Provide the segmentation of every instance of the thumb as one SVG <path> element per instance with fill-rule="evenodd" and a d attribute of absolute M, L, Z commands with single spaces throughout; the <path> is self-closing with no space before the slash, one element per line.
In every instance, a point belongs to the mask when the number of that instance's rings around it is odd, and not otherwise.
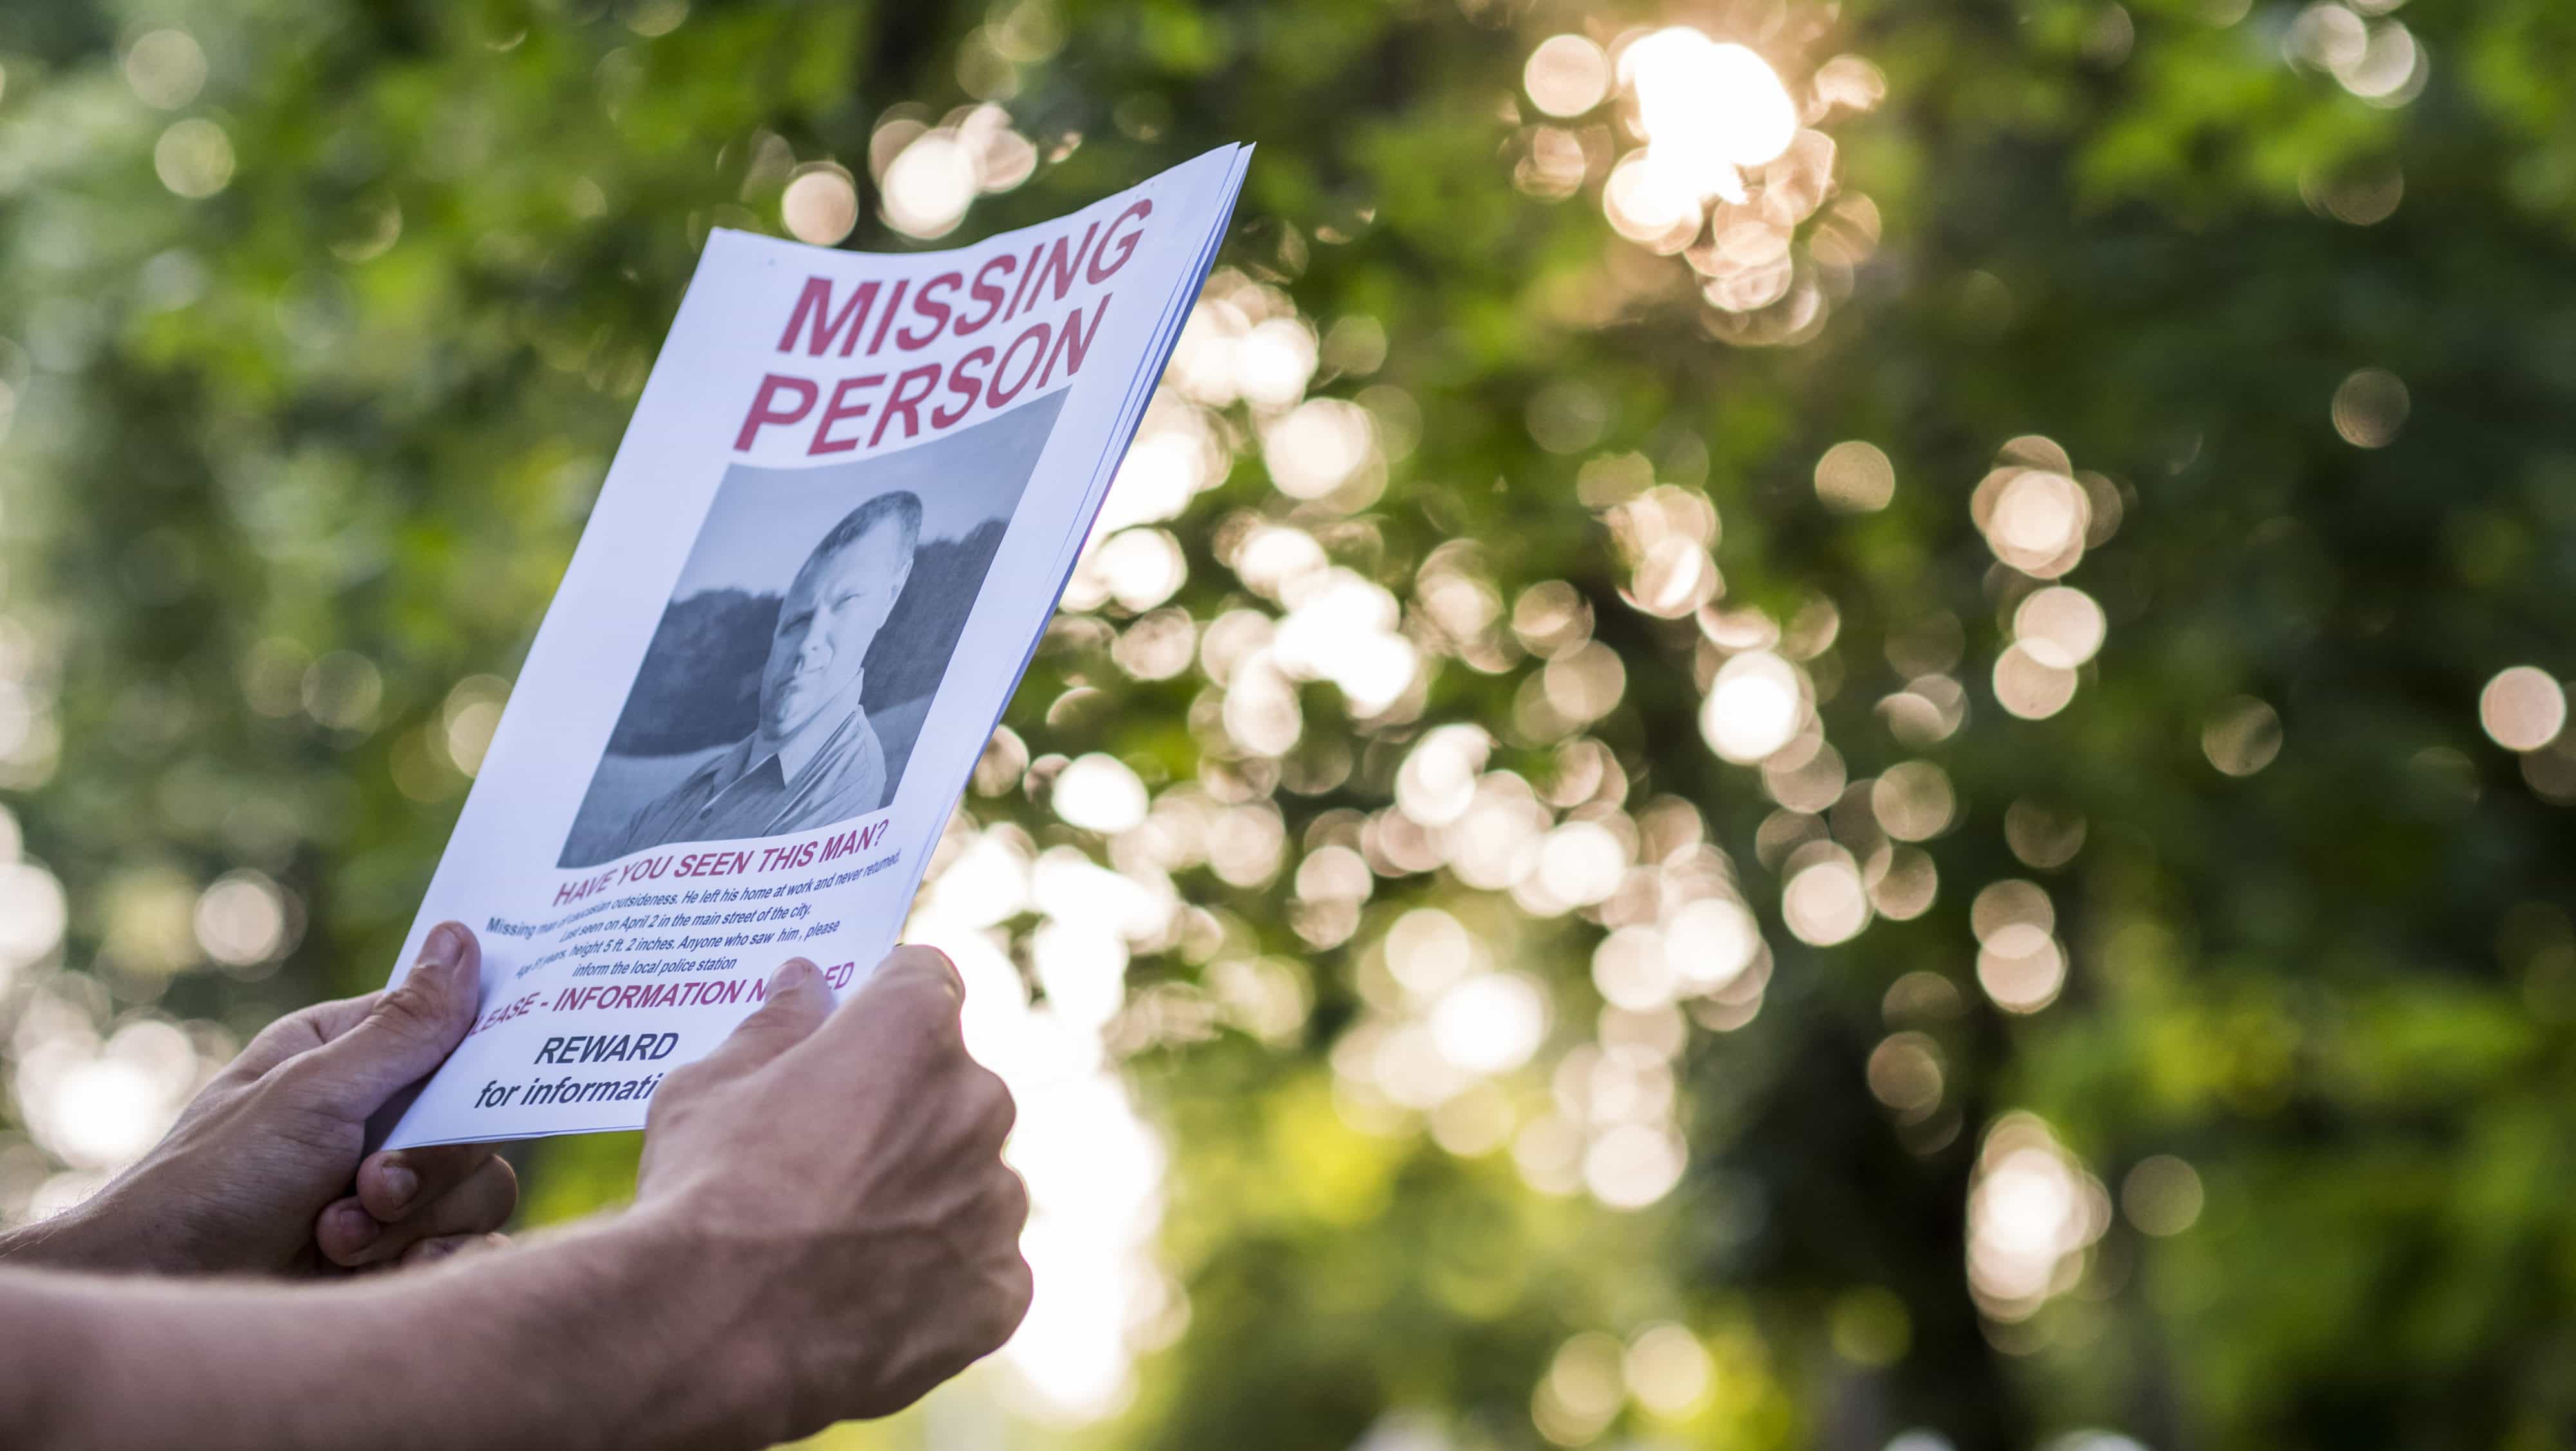
<path fill-rule="evenodd" d="M 896 947 L 861 988 L 851 1011 L 842 1014 L 831 1031 L 849 1042 L 893 1043 L 945 1041 L 953 1045 L 960 1039 L 964 987 L 961 974 L 947 955 L 929 946 L 909 945 Z"/>
<path fill-rule="evenodd" d="M 349 1115 L 362 1118 L 380 1108 L 395 1092 L 429 1075 L 459 1043 L 473 1024 L 480 1000 L 480 953 L 472 932 L 461 924 L 448 921 L 431 930 L 413 967 L 400 983 L 373 996 L 361 1018 L 328 1042 L 292 1060 L 285 1071 Z"/>
<path fill-rule="evenodd" d="M 962 975 L 949 955 L 928 945 L 908 944 L 894 948 L 872 976 L 867 987 L 870 992 L 890 996 L 919 995 L 951 1011 L 964 1000 L 965 992 Z"/>
<path fill-rule="evenodd" d="M 818 968 L 809 960 L 800 957 L 787 960 L 770 979 L 764 1004 L 738 1024 L 731 1035 L 702 1061 L 708 1070 L 721 1075 L 748 1071 L 769 1061 L 806 1038 L 829 1017 L 833 1005 L 831 991 Z"/>

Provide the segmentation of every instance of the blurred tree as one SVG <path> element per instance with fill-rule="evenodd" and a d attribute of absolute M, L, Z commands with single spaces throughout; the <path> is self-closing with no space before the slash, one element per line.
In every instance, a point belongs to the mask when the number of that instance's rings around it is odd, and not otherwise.
<path fill-rule="evenodd" d="M 2576 1422 L 2576 1223 L 2566 1211 L 2576 1017 L 2564 604 L 2576 582 L 2574 11 L 2537 0 L 2398 12 L 2395 0 L 1873 3 L 1238 5 L 999 0 L 987 10 L 769 4 L 120 0 L 0 9 L 0 522 L 8 533 L 0 756 L 28 859 L 0 870 L 0 1011 L 7 1015 L 0 1213 L 59 1205 L 141 1148 L 209 1059 L 285 1006 L 380 981 L 709 227 L 901 249 L 1039 220 L 1225 139 L 1260 143 L 1237 232 L 1076 585 L 946 842 L 917 927 L 969 961 L 986 1045 L 1039 1093 L 1017 1149 L 1038 1193 L 1042 1303 L 1002 1385 L 1038 1426 L 1120 1410 L 1089 1438 L 1166 1447 L 1710 1444 L 1980 1446 L 2560 1445 Z M 599 1138 L 533 1153 L 534 1218 L 615 1198 L 633 1145 Z"/>

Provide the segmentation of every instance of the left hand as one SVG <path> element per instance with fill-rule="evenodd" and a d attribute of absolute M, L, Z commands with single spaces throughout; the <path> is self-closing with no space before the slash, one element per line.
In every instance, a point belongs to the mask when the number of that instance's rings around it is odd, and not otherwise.
<path fill-rule="evenodd" d="M 488 1144 L 462 1144 L 377 1153 L 360 1162 L 366 1123 L 394 1094 L 432 1072 L 465 1036 L 478 1012 L 480 951 L 469 929 L 452 921 L 432 930 L 410 975 L 390 990 L 313 1006 L 272 1023 L 190 1103 L 165 1139 L 88 1202 L 0 1239 L 0 1260 L 92 1269 L 184 1273 L 316 1274 L 394 1262 L 415 1263 L 491 1241 L 517 1205 L 516 1175 Z"/>

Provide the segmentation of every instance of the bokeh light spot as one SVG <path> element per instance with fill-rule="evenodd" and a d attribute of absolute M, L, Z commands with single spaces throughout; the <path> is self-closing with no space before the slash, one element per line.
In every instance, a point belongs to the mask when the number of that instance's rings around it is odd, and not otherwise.
<path fill-rule="evenodd" d="M 2270 764 L 2282 747 L 2283 726 L 2275 710 L 2262 700 L 2242 695 L 2223 703 L 2202 731 L 2202 745 L 2205 756 L 2221 772 L 2231 776 L 2251 776 Z"/>
<path fill-rule="evenodd" d="M 1814 487 L 1819 498 L 1827 507 L 1843 512 L 1872 512 L 1883 509 L 1892 501 L 1896 485 L 1895 471 L 1885 452 L 1868 442 L 1853 440 L 1836 444 L 1820 457 L 1814 472 Z"/>
<path fill-rule="evenodd" d="M 2566 690 L 2552 675 L 2536 667 L 2524 665 L 2507 668 L 2492 678 L 2483 689 L 2479 703 L 2480 722 L 2489 736 L 2507 749 L 2525 752 L 2542 749 L 2558 738 L 2566 723 L 2569 709 Z"/>
<path fill-rule="evenodd" d="M 154 150 L 155 173 L 170 191 L 184 198 L 203 199 L 224 190 L 234 175 L 236 157 L 229 137 L 217 123 L 199 117 L 177 121 L 163 132 Z"/>
<path fill-rule="evenodd" d="M 812 163 L 798 169 L 783 191 L 780 202 L 782 219 L 792 237 L 813 245 L 830 246 L 846 238 L 855 227 L 860 210 L 855 180 L 846 169 L 831 163 Z"/>
<path fill-rule="evenodd" d="M 1107 834 L 1127 830 L 1144 822 L 1148 803 L 1146 788 L 1133 769 L 1114 757 L 1094 752 L 1068 763 L 1054 780 L 1051 801 L 1056 813 L 1071 825 Z"/>
<path fill-rule="evenodd" d="M 2016 643 L 2044 667 L 2069 671 L 2091 659 L 2104 641 L 2108 622 L 2102 608 L 2084 591 L 2067 586 L 2054 586 L 2039 590 L 2024 599 L 2014 612 L 2013 627 Z"/>
<path fill-rule="evenodd" d="M 2354 372 L 2336 389 L 2330 407 L 2330 418 L 2337 433 L 2348 443 L 2364 449 L 2381 449 L 2394 442 L 2409 414 L 2412 405 L 2407 387 L 2394 373 L 2374 368 Z"/>
<path fill-rule="evenodd" d="M 1523 84 L 1534 105 L 1547 114 L 1559 117 L 1575 117 L 1595 108 L 1606 96 L 1611 78 L 1608 60 L 1598 45 L 1580 35 L 1561 34 L 1548 38 L 1535 48 L 1524 67 Z"/>
<path fill-rule="evenodd" d="M 2127 1216 L 2142 1232 L 2162 1238 L 2183 1233 L 2196 1223 L 2203 1209 L 2205 1195 L 2200 1176 L 2187 1161 L 2168 1155 L 2154 1155 L 2138 1162 L 2122 1182 L 2121 1205 Z"/>
<path fill-rule="evenodd" d="M 1719 669 L 1701 710 L 1700 723 L 1705 741 L 1723 759 L 1743 765 L 1758 761 L 1785 746 L 1804 723 L 1808 711 L 1802 678 L 1794 666 L 1770 651 L 1756 650 L 1734 656 Z"/>
<path fill-rule="evenodd" d="M 124 58 L 124 75 L 137 97 L 146 104 L 164 110 L 178 109 L 196 98 L 207 77 L 207 60 L 196 40 L 184 31 L 164 28 L 148 32 L 134 40 Z"/>

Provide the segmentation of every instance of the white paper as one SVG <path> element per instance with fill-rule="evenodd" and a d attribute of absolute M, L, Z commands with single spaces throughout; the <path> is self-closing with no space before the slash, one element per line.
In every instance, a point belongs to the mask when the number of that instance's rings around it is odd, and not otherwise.
<path fill-rule="evenodd" d="M 397 981 L 440 921 L 467 922 L 483 945 L 482 1006 L 475 1029 L 388 1128 L 388 1147 L 641 1127 L 662 1076 L 713 1049 L 762 999 L 767 979 L 790 956 L 810 957 L 844 993 L 891 949 L 940 832 L 1047 621 L 1228 221 L 1250 148 L 1226 146 L 1063 219 L 951 252 L 871 256 L 726 231 L 713 232 L 405 945 Z"/>

